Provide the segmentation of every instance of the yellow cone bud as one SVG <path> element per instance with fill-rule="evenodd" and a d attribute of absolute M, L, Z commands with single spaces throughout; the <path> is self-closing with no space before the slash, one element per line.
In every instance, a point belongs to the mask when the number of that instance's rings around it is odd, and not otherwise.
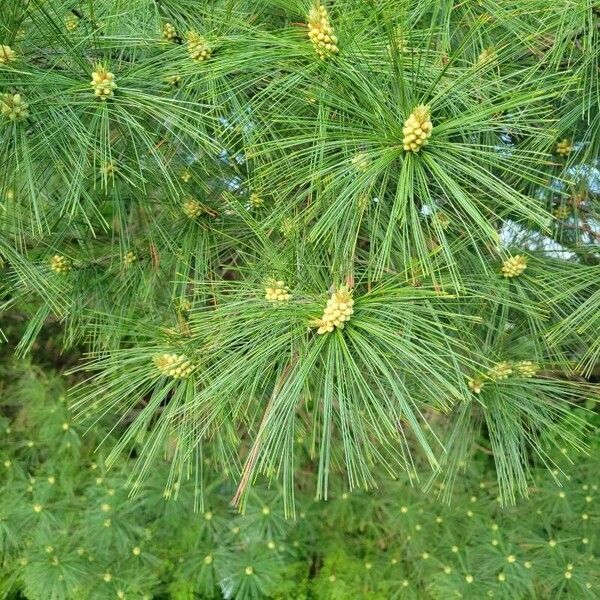
<path fill-rule="evenodd" d="M 328 301 L 321 318 L 314 321 L 311 326 L 317 327 L 317 334 L 332 333 L 335 328 L 343 329 L 345 325 L 350 319 L 354 311 L 353 309 L 354 301 L 350 290 L 345 286 L 341 286 L 338 290 L 334 292 Z"/>
<path fill-rule="evenodd" d="M 167 41 L 172 42 L 177 39 L 178 36 L 175 28 L 172 24 L 167 22 L 163 25 L 162 32 L 162 37 Z"/>
<path fill-rule="evenodd" d="M 138 259 L 137 255 L 133 252 L 131 251 L 127 251 L 123 256 L 123 263 L 125 267 L 130 267 L 133 263 L 137 261 Z"/>
<path fill-rule="evenodd" d="M 0 45 L 0 64 L 7 64 L 7 63 L 15 60 L 16 54 L 11 48 L 10 46 L 6 45 Z"/>
<path fill-rule="evenodd" d="M 187 47 L 188 53 L 191 59 L 197 62 L 201 62 L 210 59 L 212 54 L 212 50 L 208 45 L 205 39 L 196 32 L 192 31 L 187 34 Z"/>
<path fill-rule="evenodd" d="M 316 52 L 320 59 L 324 60 L 329 57 L 338 53 L 337 38 L 334 34 L 334 30 L 330 23 L 328 13 L 324 6 L 320 4 L 311 9 L 308 16 L 308 36 L 311 41 Z"/>
<path fill-rule="evenodd" d="M 28 103 L 24 102 L 23 97 L 19 94 L 3 94 L 0 98 L 0 111 L 2 115 L 12 121 L 20 120 L 28 117 L 29 113 L 28 109 L 29 107 Z"/>
<path fill-rule="evenodd" d="M 506 379 L 513 373 L 513 369 L 510 363 L 505 361 L 502 361 L 493 366 L 488 372 L 488 376 L 491 380 L 496 381 Z"/>
<path fill-rule="evenodd" d="M 423 146 L 427 144 L 432 132 L 433 127 L 430 118 L 430 110 L 428 106 L 424 105 L 419 105 L 413 111 L 405 122 L 403 129 L 404 138 L 403 139 L 403 150 L 417 153 Z"/>
<path fill-rule="evenodd" d="M 260 195 L 256 193 L 252 193 L 250 196 L 249 200 L 249 204 L 254 208 L 260 208 L 265 205 L 264 204 L 264 200 Z"/>
<path fill-rule="evenodd" d="M 293 236 L 297 230 L 296 222 L 291 217 L 286 217 L 281 224 L 279 230 L 284 237 L 288 238 Z"/>
<path fill-rule="evenodd" d="M 183 210 L 187 217 L 191 219 L 195 219 L 205 212 L 202 206 L 198 201 L 193 198 L 189 198 L 183 205 Z"/>
<path fill-rule="evenodd" d="M 77 29 L 79 25 L 79 19 L 76 15 L 72 14 L 67 14 L 65 17 L 65 26 L 67 30 L 71 32 Z"/>
<path fill-rule="evenodd" d="M 117 166 L 115 162 L 114 161 L 110 161 L 103 164 L 100 169 L 101 174 L 107 177 L 113 177 L 117 170 Z"/>
<path fill-rule="evenodd" d="M 357 171 L 363 172 L 367 170 L 370 164 L 369 158 L 363 153 L 358 153 L 360 154 L 355 155 L 351 160 L 352 165 L 356 168 Z"/>
<path fill-rule="evenodd" d="M 522 274 L 527 267 L 527 263 L 526 258 L 522 255 L 516 255 L 504 261 L 501 269 L 503 276 L 507 278 L 511 278 L 516 277 Z"/>
<path fill-rule="evenodd" d="M 97 98 L 104 101 L 114 96 L 114 91 L 117 87 L 114 74 L 108 71 L 100 65 L 98 65 L 92 75 L 91 85 Z"/>
<path fill-rule="evenodd" d="M 291 295 L 289 291 L 289 287 L 285 283 L 284 281 L 280 280 L 269 279 L 265 288 L 265 299 L 274 302 L 283 301 L 287 301 L 291 299 Z"/>
<path fill-rule="evenodd" d="M 556 218 L 560 220 L 564 220 L 568 218 L 571 212 L 570 208 L 567 204 L 562 204 L 556 208 L 553 212 L 553 213 Z"/>
<path fill-rule="evenodd" d="M 469 379 L 468 383 L 468 387 L 476 394 L 480 394 L 483 388 L 484 383 L 483 382 L 480 378 L 476 377 Z"/>
<path fill-rule="evenodd" d="M 175 87 L 179 85 L 182 79 L 183 78 L 179 75 L 172 75 L 165 77 L 164 82 L 173 87 Z"/>
<path fill-rule="evenodd" d="M 555 153 L 561 156 L 566 157 L 571 153 L 573 148 L 572 143 L 569 139 L 565 138 L 556 144 L 555 149 Z"/>
<path fill-rule="evenodd" d="M 533 377 L 537 374 L 539 367 L 531 361 L 525 360 L 514 364 L 514 369 L 516 373 L 522 377 L 528 378 Z"/>
<path fill-rule="evenodd" d="M 57 273 L 61 274 L 65 274 L 69 272 L 72 268 L 72 264 L 70 260 L 66 257 L 59 255 L 54 255 L 51 260 L 50 266 L 51 270 Z"/>
<path fill-rule="evenodd" d="M 184 355 L 172 353 L 173 354 L 166 353 L 164 354 L 156 355 L 153 359 L 153 361 L 158 370 L 164 375 L 177 379 L 186 378 L 191 374 L 195 367 Z"/>
<path fill-rule="evenodd" d="M 484 49 L 479 55 L 475 65 L 481 66 L 495 61 L 497 57 L 496 52 L 494 48 L 489 47 Z"/>

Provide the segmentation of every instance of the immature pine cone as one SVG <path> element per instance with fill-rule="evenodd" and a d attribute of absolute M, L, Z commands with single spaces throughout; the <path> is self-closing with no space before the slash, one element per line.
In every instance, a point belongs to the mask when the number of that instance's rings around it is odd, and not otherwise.
<path fill-rule="evenodd" d="M 334 292 L 328 301 L 322 317 L 314 322 L 314 325 L 318 327 L 317 333 L 322 334 L 332 332 L 335 327 L 343 329 L 346 322 L 350 320 L 353 310 L 354 301 L 350 292 L 346 286 L 340 286 L 337 292 Z"/>
<path fill-rule="evenodd" d="M 0 45 L 0 64 L 6 64 L 14 60 L 16 55 L 14 51 L 12 50 L 10 46 L 6 45 Z"/>
<path fill-rule="evenodd" d="M 71 269 L 72 265 L 70 260 L 66 257 L 59 255 L 54 255 L 51 260 L 50 266 L 51 270 L 55 272 L 60 274 L 64 274 L 68 273 Z"/>
<path fill-rule="evenodd" d="M 334 30 L 330 23 L 328 13 L 324 6 L 320 4 L 310 9 L 308 17 L 308 35 L 318 56 L 323 60 L 330 56 L 338 53 L 339 49 L 337 46 L 337 38 L 334 34 Z"/>
<path fill-rule="evenodd" d="M 279 280 L 269 279 L 265 288 L 265 299 L 276 302 L 277 301 L 286 301 L 290 300 L 292 296 L 289 292 L 289 287 L 285 285 L 285 281 Z"/>
<path fill-rule="evenodd" d="M 172 354 L 167 353 L 154 356 L 153 361 L 158 370 L 164 375 L 178 379 L 186 378 L 191 374 L 194 369 L 194 366 L 184 355 L 172 353 Z"/>
<path fill-rule="evenodd" d="M 413 111 L 404 124 L 403 131 L 404 136 L 403 141 L 403 147 L 405 151 L 418 152 L 422 146 L 427 144 L 432 132 L 433 127 L 430 118 L 430 110 L 428 106 L 424 105 L 419 105 Z"/>
<path fill-rule="evenodd" d="M 114 96 L 114 90 L 118 88 L 114 80 L 115 78 L 114 74 L 108 71 L 100 65 L 98 65 L 92 75 L 92 79 L 90 84 L 94 90 L 96 97 L 103 101 Z"/>
<path fill-rule="evenodd" d="M 211 58 L 212 52 L 205 39 L 196 32 L 193 31 L 187 34 L 188 52 L 191 59 L 197 62 L 201 62 Z"/>
<path fill-rule="evenodd" d="M 511 278 L 516 277 L 522 274 L 527 267 L 526 258 L 522 255 L 516 255 L 503 262 L 502 268 L 502 272 L 503 276 L 507 278 Z"/>
<path fill-rule="evenodd" d="M 28 103 L 24 102 L 22 96 L 19 94 L 3 94 L 0 101 L 0 111 L 2 115 L 13 121 L 16 121 L 28 117 L 29 113 L 28 109 L 29 107 Z"/>

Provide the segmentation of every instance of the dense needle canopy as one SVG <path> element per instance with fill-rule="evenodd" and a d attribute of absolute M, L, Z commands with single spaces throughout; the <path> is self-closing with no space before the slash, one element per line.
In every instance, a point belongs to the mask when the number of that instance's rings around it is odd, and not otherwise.
<path fill-rule="evenodd" d="M 460 2 L 432 0 L 338 0 L 318 5 L 304 0 L 218 0 L 214 2 L 121 0 L 11 2 L 0 17 L 0 309 L 20 314 L 28 324 L 16 350 L 28 354 L 43 327 L 59 325 L 65 350 L 83 351 L 72 396 L 81 419 L 110 418 L 120 441 L 111 443 L 109 461 L 134 447 L 137 462 L 129 481 L 139 487 L 155 462 L 169 458 L 169 491 L 191 478 L 201 492 L 204 457 L 238 487 L 233 500 L 242 507 L 259 478 L 283 484 L 286 511 L 293 514 L 297 472 L 309 469 L 317 497 L 327 498 L 332 478 L 343 478 L 350 488 L 369 488 L 401 474 L 426 489 L 442 479 L 449 494 L 460 469 L 481 450 L 493 455 L 503 504 L 527 492 L 532 463 L 555 468 L 556 448 L 586 450 L 586 420 L 573 409 L 593 400 L 600 356 L 600 175 L 600 11 L 591 0 L 529 0 Z"/>

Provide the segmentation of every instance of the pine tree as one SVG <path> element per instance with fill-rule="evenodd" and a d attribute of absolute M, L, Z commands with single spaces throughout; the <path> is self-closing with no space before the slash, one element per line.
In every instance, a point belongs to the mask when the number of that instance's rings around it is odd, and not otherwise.
<path fill-rule="evenodd" d="M 600 11 L 592 0 L 445 2 L 437 0 L 236 1 L 132 0 L 32 0 L 9 3 L 0 15 L 0 293 L 2 314 L 24 323 L 15 353 L 25 357 L 51 332 L 61 331 L 60 350 L 81 359 L 73 367 L 69 400 L 75 417 L 91 424 L 109 421 L 113 434 L 101 445 L 109 466 L 135 447 L 136 460 L 122 474 L 140 498 L 157 465 L 169 464 L 162 483 L 169 497 L 189 484 L 198 499 L 225 474 L 234 504 L 243 511 L 266 482 L 281 487 L 285 516 L 297 516 L 296 496 L 303 484 L 319 499 L 329 499 L 341 479 L 349 491 L 367 490 L 397 478 L 450 498 L 465 466 L 487 453 L 493 458 L 501 506 L 530 495 L 535 467 L 570 471 L 567 457 L 588 449 L 600 355 L 599 218 L 600 95 Z M 237 589 L 239 597 L 260 597 L 261 589 Z"/>

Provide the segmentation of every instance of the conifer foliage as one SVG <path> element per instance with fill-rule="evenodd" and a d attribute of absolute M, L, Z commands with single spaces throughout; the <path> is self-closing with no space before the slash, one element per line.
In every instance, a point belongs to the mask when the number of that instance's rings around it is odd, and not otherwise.
<path fill-rule="evenodd" d="M 600 549 L 597 471 L 600 467 L 597 458 L 580 459 L 567 475 L 537 469 L 532 472 L 531 500 L 509 509 L 500 507 L 497 484 L 484 459 L 463 465 L 451 507 L 439 500 L 445 484 L 436 484 L 434 494 L 425 495 L 402 474 L 396 482 L 380 474 L 383 483 L 376 495 L 350 490 L 338 479 L 327 502 L 316 501 L 310 489 L 310 472 L 301 473 L 297 520 L 282 519 L 282 488 L 258 488 L 249 498 L 245 515 L 232 508 L 229 501 L 235 488 L 230 478 L 210 472 L 212 457 L 204 457 L 206 491 L 194 512 L 195 485 L 190 480 L 175 488 L 172 495 L 164 493 L 164 481 L 168 476 L 168 461 L 163 461 L 150 473 L 136 497 L 129 496 L 124 486 L 134 457 L 119 454 L 110 470 L 105 464 L 106 453 L 95 449 L 106 435 L 112 445 L 111 418 L 105 419 L 88 433 L 73 419 L 64 378 L 32 366 L 4 362 L 0 451 L 0 546 L 1 552 L 0 597 L 32 599 L 94 600 L 167 598 L 174 600 L 222 598 L 296 600 L 358 598 L 368 600 L 412 599 L 416 600 L 479 599 L 598 598 L 600 579 L 596 557 Z M 133 445 L 138 452 L 144 444 L 141 440 Z M 309 441 L 300 444 L 308 452 Z"/>
<path fill-rule="evenodd" d="M 72 405 L 76 418 L 108 423 L 115 433 L 101 444 L 110 466 L 135 446 L 135 460 L 118 472 L 143 498 L 149 476 L 172 496 L 191 485 L 199 497 L 225 473 L 234 504 L 247 509 L 256 485 L 280 486 L 284 513 L 297 516 L 296 497 L 301 480 L 321 500 L 343 479 L 348 490 L 367 489 L 397 478 L 426 488 L 440 485 L 450 497 L 460 469 L 484 452 L 492 457 L 502 506 L 531 493 L 532 466 L 570 470 L 562 458 L 586 450 L 590 421 L 583 407 L 593 410 L 600 354 L 600 174 L 600 10 L 592 0 L 425 1 L 186 0 L 34 0 L 8 3 L 0 18 L 0 310 L 24 323 L 16 354 L 27 355 L 49 327 L 59 327 L 63 351 L 85 353 L 73 375 Z M 260 589 L 229 574 L 227 597 L 260 597 Z M 206 589 L 225 579 L 205 561 Z M 456 585 L 477 584 L 480 574 L 467 572 Z M 577 568 L 572 576 L 556 585 L 581 584 Z M 79 567 L 65 568 L 65 586 Z"/>

